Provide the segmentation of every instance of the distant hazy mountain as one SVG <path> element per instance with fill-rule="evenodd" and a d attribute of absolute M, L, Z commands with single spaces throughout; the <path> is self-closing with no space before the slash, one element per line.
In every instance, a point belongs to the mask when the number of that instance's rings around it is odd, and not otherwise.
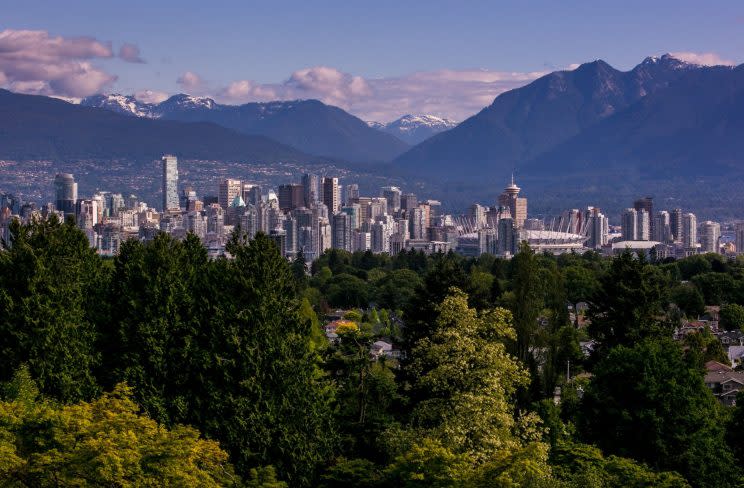
<path fill-rule="evenodd" d="M 430 115 L 412 115 L 408 114 L 392 122 L 385 124 L 377 122 L 368 122 L 369 126 L 376 129 L 393 135 L 409 144 L 414 145 L 419 143 L 441 132 L 451 129 L 457 125 L 457 123 L 448 119 Z"/>
<path fill-rule="evenodd" d="M 398 158 L 395 163 L 402 169 L 416 173 L 424 171 L 434 175 L 451 175 L 455 171 L 458 178 L 475 180 L 493 176 L 503 177 L 515 169 L 600 122 L 616 115 L 639 101 L 665 89 L 681 77 L 704 68 L 683 62 L 669 55 L 650 57 L 630 71 L 620 72 L 601 60 L 585 64 L 572 71 L 559 71 L 544 76 L 525 86 L 502 94 L 489 106 L 452 129 L 434 136 L 413 148 Z"/>
<path fill-rule="evenodd" d="M 98 159 L 102 160 L 123 159 L 151 161 L 166 153 L 172 153 L 188 159 L 231 160 L 254 162 L 296 161 L 312 161 L 316 158 L 263 136 L 247 135 L 210 123 L 191 123 L 126 116 L 106 110 L 72 104 L 54 98 L 18 94 L 0 89 L 0 158 L 15 160 L 44 159 L 59 161 L 82 159 Z M 122 97 L 121 107 L 128 107 L 129 103 Z"/>
<path fill-rule="evenodd" d="M 113 95 L 98 95 L 84 99 L 80 104 L 142 117 L 193 122 L 211 122 L 246 134 L 263 135 L 311 154 L 360 162 L 389 161 L 406 150 L 409 146 L 397 138 L 373 129 L 361 120 L 337 107 L 327 105 L 317 100 L 304 100 L 246 104 L 237 106 L 219 104 L 209 98 L 178 94 L 159 104 L 148 104 L 137 101 L 133 96 Z"/>

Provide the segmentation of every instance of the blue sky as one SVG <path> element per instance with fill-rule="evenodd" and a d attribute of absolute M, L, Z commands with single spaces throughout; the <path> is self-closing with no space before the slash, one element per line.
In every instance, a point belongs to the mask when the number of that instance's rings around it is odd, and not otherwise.
<path fill-rule="evenodd" d="M 708 54 L 705 60 L 744 61 L 744 2 L 717 2 L 715 6 L 689 1 L 665 2 L 553 2 L 436 1 L 419 2 L 389 1 L 364 2 L 346 1 L 207 2 L 190 0 L 147 2 L 135 0 L 119 2 L 3 0 L 0 31 L 43 31 L 50 39 L 88 36 L 112 52 L 63 52 L 64 62 L 89 63 L 80 69 L 91 70 L 90 81 L 34 80 L 37 75 L 0 62 L 0 82 L 14 89 L 75 98 L 93 91 L 136 93 L 155 99 L 181 91 L 211 96 L 227 103 L 316 96 L 367 118 L 391 118 L 399 111 L 425 110 L 458 119 L 472 112 L 501 91 L 525 83 L 542 73 L 601 58 L 620 69 L 629 69 L 646 56 L 668 52 Z M 116 56 L 124 43 L 139 51 L 140 63 L 135 55 Z M 25 49 L 37 50 L 37 40 L 23 40 Z M 45 76 L 63 76 L 50 67 Z M 31 62 L 54 63 L 49 57 Z M 18 42 L 16 36 L 5 41 Z"/>

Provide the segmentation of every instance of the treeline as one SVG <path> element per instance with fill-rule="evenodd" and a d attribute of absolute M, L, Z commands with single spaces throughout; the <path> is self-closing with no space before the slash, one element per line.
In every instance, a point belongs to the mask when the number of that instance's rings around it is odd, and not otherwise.
<path fill-rule="evenodd" d="M 174 485 L 215 486 L 440 486 L 511 487 L 732 486 L 744 481 L 739 465 L 744 461 L 744 408 L 723 409 L 703 383 L 705 361 L 722 357 L 720 343 L 708 332 L 675 343 L 670 336 L 683 316 L 696 317 L 707 304 L 720 304 L 731 325 L 741 325 L 737 307 L 744 303 L 744 264 L 710 255 L 659 263 L 625 254 L 609 261 L 596 254 L 553 256 L 534 255 L 526 246 L 511 260 L 402 252 L 395 257 L 328 251 L 307 270 L 302 258 L 287 264 L 268 237 L 260 235 L 248 243 L 235 235 L 227 249 L 233 258 L 210 260 L 196 236 L 178 242 L 163 234 L 147 244 L 129 240 L 115 259 L 101 259 L 74 225 L 51 220 L 11 226 L 12 245 L 0 253 L 0 380 L 5 383 L 0 404 L 0 459 L 0 479 L 11 486 L 136 485 L 165 480 Z M 319 317 L 334 308 L 352 309 L 332 344 L 321 331 Z M 370 347 L 381 338 L 399 347 L 400 359 L 370 357 Z M 567 304 L 589 303 L 587 328 L 576 326 L 584 317 L 570 316 Z M 579 341 L 594 339 L 594 352 L 586 358 Z"/>

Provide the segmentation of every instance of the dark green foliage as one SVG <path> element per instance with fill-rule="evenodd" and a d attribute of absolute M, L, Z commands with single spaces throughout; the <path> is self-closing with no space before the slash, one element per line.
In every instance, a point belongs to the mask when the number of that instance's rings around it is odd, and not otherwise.
<path fill-rule="evenodd" d="M 421 285 L 422 281 L 418 274 L 408 269 L 396 269 L 391 271 L 383 278 L 375 284 L 374 296 L 378 306 L 392 310 L 403 310 L 408 309 L 415 295 L 416 291 Z"/>
<path fill-rule="evenodd" d="M 684 283 L 672 288 L 670 292 L 670 299 L 672 303 L 676 304 L 685 315 L 690 318 L 696 318 L 704 313 L 705 309 L 705 305 L 703 297 L 698 288 L 694 285 L 690 283 Z"/>
<path fill-rule="evenodd" d="M 126 243 L 117 258 L 111 298 L 114 322 L 106 337 L 108 381 L 127 380 L 135 389 L 137 399 L 149 414 L 166 422 L 189 422 L 222 442 L 243 474 L 253 466 L 275 465 L 281 476 L 298 486 L 310 484 L 317 465 L 331 456 L 335 437 L 330 415 L 331 392 L 324 386 L 316 366 L 315 350 L 322 339 L 313 312 L 302 308 L 296 297 L 296 280 L 287 262 L 281 257 L 272 241 L 262 234 L 246 245 L 234 238 L 229 247 L 233 260 L 208 261 L 205 249 L 193 235 L 180 243 L 163 234 L 148 244 Z"/>
<path fill-rule="evenodd" d="M 703 369 L 685 360 L 681 348 L 669 339 L 644 340 L 633 347 L 617 346 L 594 369 L 594 376 L 584 396 L 581 429 L 588 440 L 596 443 L 604 452 L 632 458 L 648 464 L 655 469 L 679 471 L 696 486 L 723 486 L 734 479 L 738 473 L 723 440 L 723 418 L 718 404 L 703 382 Z"/>
<path fill-rule="evenodd" d="M 600 287 L 592 298 L 588 314 L 591 324 L 589 328 L 589 334 L 601 344 L 601 350 L 605 351 L 618 345 L 631 345 L 645 338 L 660 338 L 669 337 L 672 331 L 672 325 L 663 321 L 664 303 L 664 291 L 667 285 L 665 277 L 658 269 L 647 263 L 642 257 L 636 258 L 628 251 L 612 260 L 609 272 L 600 279 Z"/>
<path fill-rule="evenodd" d="M 706 272 L 708 273 L 699 274 L 692 278 L 692 281 L 702 293 L 706 305 L 719 305 L 725 303 L 735 302 L 739 301 L 735 279 L 731 275 L 715 272 Z"/>
<path fill-rule="evenodd" d="M 105 302 L 103 298 L 107 285 L 107 274 L 94 250 L 90 248 L 86 236 L 69 221 L 63 224 L 55 218 L 44 221 L 36 221 L 23 226 L 14 221 L 10 227 L 12 247 L 0 253 L 0 379 L 7 380 L 22 363 L 26 363 L 43 393 L 53 396 L 64 402 L 73 402 L 94 398 L 100 391 L 93 374 L 100 361 L 100 353 L 96 349 L 97 334 L 95 322 L 105 315 Z"/>
<path fill-rule="evenodd" d="M 719 318 L 719 327 L 724 330 L 738 330 L 744 328 L 744 306 L 737 304 L 725 304 L 720 307 Z"/>
<path fill-rule="evenodd" d="M 369 351 L 374 338 L 371 333 L 356 328 L 339 333 L 339 342 L 328 350 L 326 366 L 337 387 L 337 414 L 335 418 L 342 437 L 342 449 L 345 455 L 352 457 L 364 457 L 372 459 L 376 457 L 377 439 L 386 428 L 395 421 L 392 413 L 401 401 L 393 372 L 385 360 L 371 361 Z"/>
<path fill-rule="evenodd" d="M 524 242 L 520 247 L 519 251 L 512 261 L 512 289 L 514 296 L 511 309 L 514 319 L 514 325 L 517 336 L 514 348 L 515 355 L 522 363 L 527 364 L 531 361 L 530 352 L 530 347 L 535 344 L 535 340 L 538 325 L 537 320 L 542 309 L 544 288 L 542 287 L 543 281 L 539 278 L 536 257 L 533 251 Z"/>
<path fill-rule="evenodd" d="M 335 431 L 330 414 L 331 392 L 322 382 L 315 364 L 315 355 L 310 348 L 311 322 L 301 319 L 289 265 L 279 254 L 273 242 L 264 235 L 259 235 L 247 245 L 233 241 L 228 249 L 235 258 L 231 261 L 217 261 L 212 288 L 222 290 L 209 305 L 210 320 L 201 327 L 199 340 L 207 349 L 200 375 L 204 392 L 203 403 L 193 410 L 193 420 L 209 434 L 221 440 L 225 448 L 232 453 L 239 469 L 257 465 L 275 465 L 279 473 L 294 486 L 308 485 L 313 478 L 316 466 L 332 455 L 335 439 Z"/>
<path fill-rule="evenodd" d="M 208 276 L 206 251 L 197 238 L 190 234 L 184 242 L 177 241 L 165 234 L 161 234 L 148 244 L 132 241 L 124 243 L 116 259 L 110 298 L 112 323 L 105 330 L 103 345 L 106 376 L 104 380 L 107 388 L 123 381 L 134 387 L 136 400 L 152 418 L 165 423 L 184 422 L 188 417 L 194 392 L 190 391 L 200 356 L 204 354 L 196 340 L 205 318 L 203 314 L 206 299 L 211 293 L 204 280 Z"/>
<path fill-rule="evenodd" d="M 367 283 L 362 279 L 350 274 L 343 273 L 333 276 L 326 284 L 326 296 L 330 305 L 334 307 L 348 308 L 363 307 L 369 304 L 369 291 Z"/>

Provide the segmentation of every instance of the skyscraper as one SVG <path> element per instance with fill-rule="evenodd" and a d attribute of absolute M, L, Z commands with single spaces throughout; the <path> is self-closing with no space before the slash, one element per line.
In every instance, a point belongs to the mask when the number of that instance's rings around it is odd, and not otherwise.
<path fill-rule="evenodd" d="M 626 208 L 622 215 L 621 227 L 622 237 L 623 241 L 633 241 L 638 240 L 638 233 L 637 229 L 638 217 L 637 219 L 638 212 L 633 208 Z"/>
<path fill-rule="evenodd" d="M 692 213 L 687 213 L 682 216 L 682 241 L 684 249 L 692 249 L 697 247 L 697 225 L 696 216 Z"/>
<path fill-rule="evenodd" d="M 351 251 L 351 216 L 346 213 L 340 212 L 333 215 L 331 222 L 332 226 L 332 247 L 335 249 L 339 249 Z"/>
<path fill-rule="evenodd" d="M 78 186 L 74 179 L 73 175 L 68 173 L 60 173 L 56 175 L 54 182 L 55 192 L 55 205 L 57 210 L 64 212 L 65 215 L 75 215 L 76 211 L 77 193 Z"/>
<path fill-rule="evenodd" d="M 332 214 L 338 211 L 341 205 L 339 182 L 338 178 L 334 177 L 324 177 L 322 182 L 323 194 L 323 202 L 328 208 L 329 213 Z"/>
<path fill-rule="evenodd" d="M 401 198 L 402 192 L 398 187 L 392 186 L 386 186 L 381 189 L 381 194 L 387 201 L 387 214 L 392 215 L 396 212 L 401 209 Z"/>
<path fill-rule="evenodd" d="M 278 190 L 278 199 L 279 207 L 282 211 L 287 212 L 303 206 L 305 201 L 304 188 L 301 184 L 285 184 L 283 185 L 279 185 Z"/>
<path fill-rule="evenodd" d="M 654 220 L 652 240 L 664 243 L 672 241 L 670 221 L 670 214 L 666 211 L 660 211 L 655 215 Z"/>
<path fill-rule="evenodd" d="M 720 224 L 712 221 L 706 221 L 701 224 L 700 233 L 701 252 L 706 253 L 719 253 L 720 236 L 721 238 L 720 229 Z"/>
<path fill-rule="evenodd" d="M 637 216 L 636 232 L 636 240 L 646 241 L 650 240 L 651 233 L 651 229 L 650 214 L 644 209 L 637 210 L 636 218 Z"/>
<path fill-rule="evenodd" d="M 513 174 L 510 185 L 505 188 L 503 193 L 499 196 L 498 201 L 499 206 L 503 206 L 509 208 L 511 216 L 514 222 L 516 228 L 521 228 L 527 216 L 527 198 L 517 196 L 522 189 L 515 184 Z"/>
<path fill-rule="evenodd" d="M 418 201 L 417 196 L 413 193 L 409 193 L 401 195 L 401 209 L 409 212 L 413 209 L 418 207 Z"/>
<path fill-rule="evenodd" d="M 350 204 L 358 202 L 360 195 L 359 188 L 358 184 L 354 183 L 352 184 L 346 185 L 345 189 L 345 193 L 344 200 L 346 205 L 350 205 Z"/>
<path fill-rule="evenodd" d="M 170 155 L 164 155 L 162 158 L 162 168 L 163 176 L 162 185 L 163 207 L 163 211 L 174 210 L 179 210 L 178 181 L 178 177 L 177 160 L 176 156 Z"/>
<path fill-rule="evenodd" d="M 218 202 L 223 209 L 227 209 L 231 204 L 237 195 L 241 195 L 242 185 L 242 181 L 235 179 L 224 179 L 219 183 Z"/>
<path fill-rule="evenodd" d="M 653 197 L 648 196 L 643 198 L 640 198 L 634 201 L 634 206 L 635 210 L 639 212 L 643 210 L 646 212 L 649 219 L 649 231 L 648 236 L 644 239 L 639 238 L 638 240 L 650 240 L 650 237 L 653 233 L 654 227 L 654 223 L 651 219 L 653 215 Z"/>
<path fill-rule="evenodd" d="M 675 242 L 681 242 L 682 238 L 682 211 L 680 208 L 676 208 L 671 212 L 670 217 L 670 228 L 672 240 Z"/>
<path fill-rule="evenodd" d="M 744 222 L 740 222 L 735 224 L 735 241 L 736 251 L 738 255 L 744 253 Z"/>
<path fill-rule="evenodd" d="M 302 183 L 304 195 L 304 206 L 308 208 L 319 201 L 319 190 L 318 179 L 317 175 L 309 174 L 305 174 L 302 178 Z"/>
<path fill-rule="evenodd" d="M 590 209 L 588 213 L 587 232 L 588 239 L 586 245 L 589 249 L 600 249 L 608 242 L 608 220 L 606 216 L 601 213 L 599 208 L 594 207 Z"/>

